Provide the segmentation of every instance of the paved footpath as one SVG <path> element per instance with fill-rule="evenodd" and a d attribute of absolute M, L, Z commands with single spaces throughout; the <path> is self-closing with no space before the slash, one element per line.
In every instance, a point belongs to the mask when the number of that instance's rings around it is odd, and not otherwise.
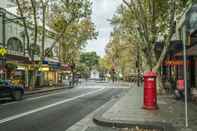
<path fill-rule="evenodd" d="M 104 111 L 101 111 L 95 115 L 94 116 L 94 121 L 98 124 L 103 126 L 116 127 L 134 127 L 138 126 L 144 128 L 149 128 L 160 129 L 166 131 L 185 131 L 184 126 L 184 116 L 185 118 L 184 109 L 184 105 L 183 101 L 180 101 L 174 100 L 172 96 L 158 96 L 158 105 L 159 109 L 154 111 L 150 111 L 142 109 L 143 105 L 143 88 L 141 87 L 135 87 L 130 89 L 128 93 L 117 102 L 109 109 Z M 188 130 L 197 131 L 197 104 L 188 103 L 189 127 L 191 128 Z"/>

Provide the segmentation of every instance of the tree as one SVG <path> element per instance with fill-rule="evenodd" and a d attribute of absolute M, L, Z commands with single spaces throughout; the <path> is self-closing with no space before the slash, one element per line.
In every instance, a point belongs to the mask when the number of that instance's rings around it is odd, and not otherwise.
<path fill-rule="evenodd" d="M 58 2 L 54 2 L 54 4 L 52 7 L 51 18 L 53 18 L 49 21 L 52 21 L 50 25 L 51 25 L 52 29 L 59 33 L 56 34 L 56 39 L 50 48 L 50 50 L 49 51 L 53 49 L 53 48 L 57 42 L 61 41 L 63 38 L 67 30 L 68 26 L 72 24 L 73 23 L 78 22 L 82 19 L 85 18 L 90 17 L 91 13 L 92 13 L 91 8 L 91 4 L 90 0 L 81 0 L 75 1 L 71 0 L 61 0 Z"/>
<path fill-rule="evenodd" d="M 49 0 L 41 0 L 41 4 L 42 14 L 42 47 L 41 45 L 42 49 L 41 47 L 42 51 L 41 58 L 41 63 L 44 59 L 45 55 L 45 43 L 46 29 L 46 13 L 49 2 Z"/>
<path fill-rule="evenodd" d="M 87 73 L 90 74 L 90 72 L 93 68 L 97 68 L 99 63 L 99 56 L 95 53 L 97 52 L 83 52 L 85 53 L 81 53 L 80 58 L 80 63 L 85 65 L 87 67 L 88 71 Z"/>
<path fill-rule="evenodd" d="M 41 67 L 44 57 L 52 56 L 52 50 L 58 42 L 60 45 L 60 50 L 61 61 L 72 65 L 73 69 L 73 75 L 74 73 L 74 69 L 76 64 L 79 60 L 80 54 L 81 49 L 86 46 L 87 40 L 95 39 L 97 35 L 94 24 L 92 23 L 90 15 L 91 15 L 91 4 L 90 0 L 80 0 L 76 1 L 72 0 L 58 0 L 54 1 L 50 0 L 22 0 L 18 2 L 18 10 L 21 16 L 27 17 L 26 21 L 26 25 L 32 27 L 33 25 L 33 44 L 29 46 L 29 53 L 32 59 L 32 62 L 34 62 L 33 58 L 36 52 L 40 54 L 41 59 L 38 66 L 34 64 L 35 69 L 34 70 L 32 82 L 32 87 L 36 86 L 35 85 L 37 68 L 38 69 L 40 65 Z M 46 26 L 49 26 L 53 31 L 52 35 L 56 38 L 50 48 L 45 49 Z M 38 42 L 38 32 L 42 37 L 42 44 L 41 52 L 36 50 L 38 49 L 37 40 Z M 42 25 L 37 23 L 42 22 Z M 27 27 L 24 28 L 28 30 Z M 50 17 L 45 16 L 51 16 Z"/>
<path fill-rule="evenodd" d="M 87 40 L 95 39 L 97 37 L 97 33 L 95 30 L 95 26 L 90 17 L 92 11 L 91 10 L 91 4 L 90 0 L 68 1 L 70 0 L 61 0 L 61 3 L 56 3 L 52 6 L 52 10 L 50 26 L 54 31 L 58 32 L 56 35 L 56 40 L 53 44 L 48 51 L 52 50 L 55 44 L 59 41 L 60 43 L 60 59 L 62 62 L 70 64 L 72 68 L 71 69 L 73 82 L 74 82 L 74 78 L 77 71 L 77 65 L 79 64 L 80 56 L 81 49 L 85 47 L 87 43 Z"/>
<path fill-rule="evenodd" d="M 18 14 L 23 18 L 25 17 L 27 18 L 23 19 L 23 23 L 27 40 L 27 43 L 28 53 L 30 57 L 33 64 L 32 65 L 33 69 L 34 68 L 30 82 L 31 87 L 33 88 L 35 87 L 36 79 L 37 78 L 36 75 L 38 70 L 42 64 L 42 62 L 44 58 L 44 54 L 46 30 L 46 11 L 49 6 L 49 0 L 19 0 L 16 1 L 18 9 L 17 7 Z M 38 44 L 37 44 L 38 42 L 38 34 L 41 34 L 42 38 L 41 37 L 42 41 L 41 52 Z M 34 57 L 35 55 L 40 56 L 41 59 L 40 60 L 38 65 L 35 64 Z M 33 41 L 30 46 L 30 39 L 31 38 Z M 29 34 L 28 30 L 30 30 L 30 36 L 31 36 L 29 39 Z M 42 25 L 38 24 L 38 23 L 42 22 Z M 31 32 L 31 27 L 33 28 Z M 42 12 L 42 15 L 39 13 Z"/>
<path fill-rule="evenodd" d="M 129 38 L 130 37 L 135 41 L 131 44 L 135 44 L 137 48 L 138 46 L 140 51 L 143 56 L 142 59 L 145 60 L 146 64 L 150 70 L 153 70 L 158 71 L 158 69 L 164 59 L 169 46 L 171 38 L 175 30 L 175 22 L 179 17 L 180 12 L 187 6 L 183 4 L 186 3 L 190 0 L 179 1 L 173 0 L 160 1 L 156 0 L 123 0 L 124 5 L 123 3 L 119 8 L 117 14 L 118 15 L 115 15 L 111 22 L 114 27 L 114 31 L 119 30 L 120 32 L 127 33 Z M 154 50 L 155 46 L 155 44 L 158 40 L 158 39 L 162 40 L 164 44 L 164 47 L 161 54 L 157 60 Z M 160 84 L 160 79 L 159 82 Z"/>
<path fill-rule="evenodd" d="M 18 9 L 17 7 L 19 13 L 22 18 L 26 17 L 27 18 L 23 19 L 23 23 L 27 40 L 28 53 L 33 63 L 34 63 L 34 53 L 36 49 L 37 45 L 38 28 L 37 19 L 37 7 L 38 1 L 34 0 L 29 0 L 31 1 L 25 0 L 20 0 L 22 1 L 16 0 L 17 5 Z M 35 69 L 34 69 L 31 81 L 31 87 L 33 88 L 35 87 L 36 77 L 36 72 L 35 63 L 33 66 Z M 30 45 L 30 40 L 28 32 L 29 27 L 31 27 L 32 25 L 33 24 L 33 43 L 34 44 Z M 33 22 L 32 21 L 33 19 Z"/>
<path fill-rule="evenodd" d="M 27 41 L 27 44 L 28 54 L 30 54 L 29 46 L 30 44 L 29 36 L 28 29 L 25 16 L 24 15 L 23 10 L 21 5 L 24 4 L 24 1 L 20 1 L 19 3 L 19 0 L 16 0 L 17 6 L 20 16 L 20 17 L 24 18 L 22 20 L 23 22 L 24 30 Z"/>
<path fill-rule="evenodd" d="M 137 59 L 136 48 L 134 44 L 131 43 L 133 43 L 133 39 L 130 39 L 130 37 L 128 37 L 128 35 L 118 31 L 117 31 L 111 34 L 111 41 L 107 44 L 106 49 L 106 56 L 104 57 L 109 64 L 110 62 L 111 67 L 107 70 L 112 70 L 110 69 L 115 68 L 115 71 L 120 74 L 123 74 L 123 76 L 125 79 L 132 73 L 134 73 L 135 69 L 136 68 L 135 63 Z"/>
<path fill-rule="evenodd" d="M 76 71 L 79 75 L 80 74 L 81 77 L 87 79 L 89 76 L 89 70 L 87 66 L 86 65 L 82 63 L 78 63 L 76 67 Z"/>

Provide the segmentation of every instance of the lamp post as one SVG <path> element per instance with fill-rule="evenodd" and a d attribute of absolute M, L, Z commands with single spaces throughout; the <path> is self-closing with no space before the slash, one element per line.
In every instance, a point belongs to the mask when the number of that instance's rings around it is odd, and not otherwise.
<path fill-rule="evenodd" d="M 140 56 L 139 45 L 137 43 L 137 85 L 139 88 L 140 84 Z"/>
<path fill-rule="evenodd" d="M 184 89 L 185 97 L 185 127 L 188 128 L 188 109 L 187 96 L 188 98 L 187 91 L 187 67 L 186 52 L 186 46 L 184 42 L 183 43 L 183 52 L 184 66 L 184 83 L 185 91 Z"/>

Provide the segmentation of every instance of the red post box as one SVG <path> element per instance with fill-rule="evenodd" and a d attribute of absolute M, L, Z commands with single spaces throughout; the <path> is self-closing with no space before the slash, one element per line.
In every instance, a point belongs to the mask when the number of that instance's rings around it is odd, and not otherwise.
<path fill-rule="evenodd" d="M 156 86 L 156 76 L 157 76 L 155 72 L 151 71 L 149 71 L 145 73 L 144 76 L 144 104 L 143 108 L 145 109 L 152 110 L 157 109 L 157 93 L 156 89 L 157 91 Z"/>

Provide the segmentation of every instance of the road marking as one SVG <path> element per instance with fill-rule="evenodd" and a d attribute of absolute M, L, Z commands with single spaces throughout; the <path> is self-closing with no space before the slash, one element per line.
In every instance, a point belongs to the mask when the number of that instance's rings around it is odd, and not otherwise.
<path fill-rule="evenodd" d="M 25 101 L 29 101 L 38 99 L 52 96 L 63 94 L 68 93 L 66 91 L 62 92 L 56 93 L 44 95 L 36 97 L 30 98 L 25 99 Z"/>
<path fill-rule="evenodd" d="M 81 95 L 71 98 L 61 101 L 45 106 L 32 110 L 16 115 L 5 118 L 0 120 L 0 124 L 14 120 L 28 115 L 38 112 L 45 110 L 49 108 L 57 106 L 68 102 L 71 101 L 84 97 L 89 95 L 94 94 L 101 91 L 105 89 L 106 88 L 102 88 L 100 89 L 99 89 L 95 91 L 94 91 Z"/>
<path fill-rule="evenodd" d="M 21 101 L 13 101 L 8 103 L 2 104 L 0 104 L 0 106 L 5 106 L 14 104 L 26 101 L 30 101 L 38 99 L 52 96 L 59 95 L 74 91 L 74 90 L 79 89 L 81 88 L 75 88 L 75 89 L 67 91 L 57 93 L 53 93 L 45 95 L 35 97 L 31 98 L 26 98 Z"/>
<path fill-rule="evenodd" d="M 36 97 L 30 98 L 25 98 L 24 100 L 20 101 L 15 101 L 3 104 L 0 105 L 4 106 L 14 104 L 21 102 L 34 100 L 47 97 L 58 95 L 66 93 L 67 92 L 59 92 L 61 93 L 56 93 L 44 95 Z"/>

